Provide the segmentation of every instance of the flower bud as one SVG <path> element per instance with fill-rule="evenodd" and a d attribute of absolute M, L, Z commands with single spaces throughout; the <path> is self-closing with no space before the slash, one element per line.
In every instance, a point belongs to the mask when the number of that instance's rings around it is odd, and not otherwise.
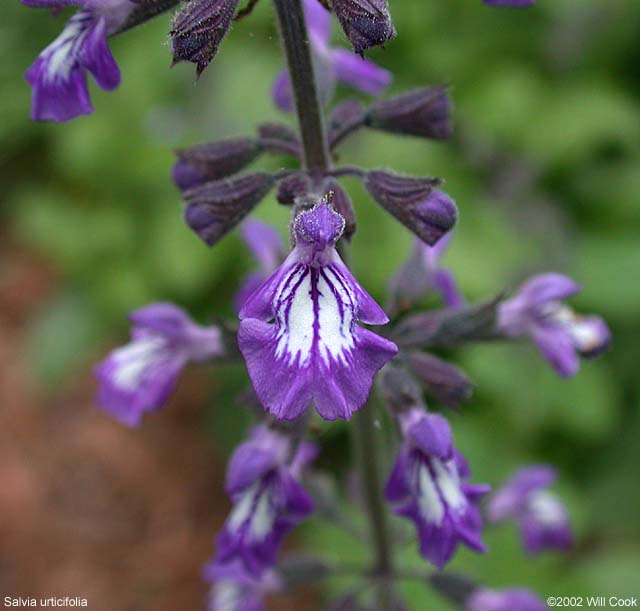
<path fill-rule="evenodd" d="M 261 149 L 257 141 L 251 138 L 237 137 L 177 150 L 176 155 L 178 159 L 174 167 L 173 173 L 174 181 L 181 190 L 189 189 L 205 182 L 216 180 L 232 175 L 242 169 L 253 161 L 259 156 Z"/>
<path fill-rule="evenodd" d="M 455 309 L 448 308 L 434 311 L 421 312 L 406 317 L 398 322 L 393 329 L 392 339 L 404 348 L 415 347 L 454 347 L 466 342 L 493 339 L 497 336 L 496 329 L 496 313 L 500 297 L 491 301 Z"/>
<path fill-rule="evenodd" d="M 450 120 L 451 104 L 446 87 L 426 87 L 409 91 L 398 96 L 375 102 L 366 110 L 365 124 L 369 127 L 389 132 L 441 140 L 450 138 L 452 129 Z"/>
<path fill-rule="evenodd" d="M 209 182 L 185 192 L 184 197 L 187 206 L 185 212 L 185 220 L 189 227 L 195 231 L 204 242 L 210 246 L 214 244 L 243 219 L 268 192 L 272 187 L 274 180 L 272 175 L 263 172 L 249 174 L 213 182 Z"/>
<path fill-rule="evenodd" d="M 331 149 L 335 148 L 342 140 L 362 126 L 365 118 L 364 110 L 360 101 L 353 99 L 349 99 L 336 106 L 329 115 L 327 128 L 329 144 Z"/>
<path fill-rule="evenodd" d="M 290 205 L 294 204 L 296 199 L 308 195 L 311 190 L 311 183 L 308 175 L 304 172 L 300 171 L 292 174 L 286 177 L 279 182 L 276 197 L 277 201 L 284 205 Z"/>
<path fill-rule="evenodd" d="M 300 158 L 302 154 L 302 147 L 300 141 L 296 132 L 287 125 L 273 122 L 274 123 L 264 123 L 259 125 L 258 130 L 259 140 L 262 147 L 272 153 L 281 153 Z"/>
<path fill-rule="evenodd" d="M 232 22 L 239 0 L 188 0 L 174 17 L 170 34 L 172 42 L 173 63 L 187 61 L 197 64 L 196 74 L 198 78 L 215 55 Z"/>
<path fill-rule="evenodd" d="M 355 212 L 350 198 L 348 194 L 334 178 L 328 178 L 325 182 L 323 186 L 324 193 L 328 196 L 328 200 L 339 214 L 345 218 L 345 227 L 343 237 L 350 241 L 356 230 L 356 223 Z"/>
<path fill-rule="evenodd" d="M 382 171 L 372 171 L 367 174 L 365 181 L 365 186 L 374 199 L 392 215 L 425 242 L 430 245 L 435 244 L 443 235 L 453 227 L 457 219 L 457 209 L 452 199 L 445 193 L 433 188 L 441 182 L 435 178 L 418 178 L 406 177 Z"/>
<path fill-rule="evenodd" d="M 378 387 L 384 400 L 392 412 L 397 415 L 414 408 L 423 406 L 422 392 L 415 378 L 404 368 L 396 366 L 392 364 L 388 364 L 383 369 L 379 375 L 378 382 Z"/>
<path fill-rule="evenodd" d="M 420 352 L 412 352 L 409 356 L 409 366 L 412 371 L 421 381 L 427 394 L 433 397 L 440 403 L 448 407 L 457 407 L 460 403 L 469 399 L 473 391 L 473 384 L 462 370 L 431 354 Z"/>
<path fill-rule="evenodd" d="M 391 19 L 387 0 L 333 0 L 333 9 L 346 35 L 352 44 L 355 52 L 362 55 L 365 50 L 371 47 L 383 45 L 388 41 L 394 39 L 397 33 Z"/>

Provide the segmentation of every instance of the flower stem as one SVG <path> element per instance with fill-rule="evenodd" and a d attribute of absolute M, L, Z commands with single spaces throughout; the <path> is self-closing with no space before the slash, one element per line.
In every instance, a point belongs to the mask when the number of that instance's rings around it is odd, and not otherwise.
<path fill-rule="evenodd" d="M 375 428 L 375 405 L 370 400 L 356 415 L 353 420 L 352 427 L 354 451 L 361 478 L 363 495 L 368 515 L 370 534 L 375 550 L 375 563 L 373 569 L 374 574 L 379 577 L 379 597 L 378 602 L 380 611 L 391 611 L 393 606 L 392 591 L 392 582 L 394 575 L 392 555 L 392 546 L 388 527 L 386 510 L 382 492 L 382 483 L 380 475 L 379 452 L 380 440 L 376 439 Z"/>
<path fill-rule="evenodd" d="M 280 35 L 287 59 L 303 147 L 304 164 L 312 176 L 319 180 L 332 167 L 323 121 L 323 116 L 316 89 L 311 52 L 303 11 L 302 0 L 273 0 L 278 18 Z M 392 586 L 393 572 L 391 542 L 388 531 L 386 511 L 383 498 L 374 421 L 374 406 L 369 404 L 362 408 L 355 418 L 352 426 L 355 452 L 361 475 L 370 528 L 375 554 L 372 572 L 379 581 L 379 610 L 392 611 Z M 346 258 L 344 239 L 340 241 L 341 255 Z"/>
<path fill-rule="evenodd" d="M 314 75 L 310 46 L 305 23 L 302 0 L 274 0 L 278 18 L 280 35 L 287 59 L 304 152 L 304 162 L 307 169 L 313 174 L 321 175 L 331 164 L 324 130 L 322 110 L 319 103 Z"/>

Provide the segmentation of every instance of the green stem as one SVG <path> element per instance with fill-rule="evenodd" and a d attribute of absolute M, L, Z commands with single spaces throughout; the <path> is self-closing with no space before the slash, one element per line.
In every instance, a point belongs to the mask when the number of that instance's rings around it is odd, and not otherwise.
<path fill-rule="evenodd" d="M 331 165 L 324 129 L 322 110 L 318 99 L 312 61 L 310 45 L 307 33 L 301 0 L 274 0 L 278 18 L 280 35 L 287 59 L 304 152 L 305 167 L 313 173 L 323 174 Z"/>
<path fill-rule="evenodd" d="M 291 80 L 304 155 L 304 164 L 314 179 L 319 181 L 332 166 L 323 121 L 323 116 L 316 89 L 311 53 L 301 0 L 273 0 L 278 18 L 280 36 L 284 47 Z M 369 404 L 362 408 L 355 418 L 352 426 L 356 461 L 360 470 L 374 553 L 372 575 L 376 577 L 379 590 L 379 611 L 392 611 L 392 585 L 393 573 L 391 540 L 389 536 L 386 511 L 383 497 L 377 448 L 381 442 L 375 434 L 373 405 Z M 342 239 L 339 244 L 340 253 L 346 264 L 346 245 Z"/>
<path fill-rule="evenodd" d="M 379 453 L 378 449 L 381 445 L 381 440 L 377 438 L 374 421 L 375 417 L 374 406 L 370 401 L 354 417 L 352 425 L 355 458 L 360 472 L 363 496 L 368 514 L 370 533 L 375 552 L 374 569 L 374 574 L 379 577 L 379 610 L 384 611 L 391 611 L 393 602 L 392 597 L 392 580 L 394 575 L 391 538 L 389 532 L 386 509 L 382 493 L 382 483 L 380 475 Z"/>

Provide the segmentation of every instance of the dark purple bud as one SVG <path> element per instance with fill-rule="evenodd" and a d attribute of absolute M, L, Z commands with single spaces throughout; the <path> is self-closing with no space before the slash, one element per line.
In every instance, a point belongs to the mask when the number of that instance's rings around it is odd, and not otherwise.
<path fill-rule="evenodd" d="M 276 197 L 277 201 L 284 205 L 291 205 L 295 203 L 296 199 L 307 196 L 311 190 L 311 183 L 308 175 L 304 172 L 300 171 L 292 174 L 286 177 L 279 182 Z"/>
<path fill-rule="evenodd" d="M 397 33 L 391 19 L 387 0 L 333 0 L 333 9 L 346 35 L 352 44 L 355 52 L 362 55 L 365 50 L 371 47 L 383 45 L 388 41 L 394 39 Z"/>
<path fill-rule="evenodd" d="M 253 161 L 259 156 L 261 149 L 257 141 L 251 138 L 237 137 L 177 150 L 176 155 L 178 159 L 174 167 L 173 173 L 174 181 L 181 190 L 189 189 L 208 181 L 217 180 L 231 175 L 242 169 Z"/>
<path fill-rule="evenodd" d="M 397 415 L 410 409 L 423 406 L 422 392 L 418 383 L 414 377 L 405 369 L 388 363 L 381 371 L 378 378 L 378 387 L 383 398 L 391 411 Z"/>
<path fill-rule="evenodd" d="M 343 102 L 335 107 L 329 115 L 327 127 L 329 144 L 332 150 L 344 139 L 359 128 L 364 124 L 365 116 L 364 109 L 359 100 L 351 99 Z"/>
<path fill-rule="evenodd" d="M 295 157 L 300 158 L 302 153 L 302 147 L 300 141 L 296 132 L 285 124 L 275 123 L 264 123 L 258 126 L 258 130 L 259 140 L 262 147 L 270 152 L 287 154 Z"/>
<path fill-rule="evenodd" d="M 407 92 L 395 97 L 375 102 L 369 106 L 366 113 L 365 124 L 369 127 L 389 132 L 441 140 L 449 138 L 452 130 L 450 117 L 451 113 L 451 104 L 446 87 L 426 87 Z"/>
<path fill-rule="evenodd" d="M 410 315 L 399 321 L 395 326 L 391 335 L 391 339 L 403 348 L 418 347 L 454 347 L 466 342 L 489 340 L 497 338 L 496 323 L 497 309 L 501 296 L 491 301 L 475 305 L 467 306 L 457 309 L 448 308 L 434 311 L 422 312 Z"/>
<path fill-rule="evenodd" d="M 457 209 L 452 199 L 443 192 L 433 188 L 442 182 L 436 178 L 418 178 L 406 177 L 382 171 L 373 171 L 366 174 L 365 185 L 368 191 L 376 201 L 398 220 L 429 245 L 433 245 L 447 232 L 454 226 L 457 219 Z"/>
<path fill-rule="evenodd" d="M 187 206 L 185 212 L 185 221 L 199 236 L 206 243 L 210 246 L 214 244 L 245 217 L 270 190 L 274 182 L 273 176 L 266 173 L 254 173 L 213 182 L 209 182 L 185 192 L 184 197 Z"/>
<path fill-rule="evenodd" d="M 327 197 L 327 201 L 332 204 L 335 210 L 345 218 L 345 227 L 343 237 L 350 241 L 356 230 L 356 223 L 355 212 L 350 198 L 348 194 L 334 178 L 328 178 L 323 185 L 323 189 L 324 193 Z"/>
<path fill-rule="evenodd" d="M 442 360 L 431 354 L 420 352 L 412 352 L 408 358 L 409 366 L 413 372 L 420 380 L 424 386 L 426 393 L 447 407 L 457 407 L 460 403 L 469 399 L 473 392 L 473 384 L 461 369 Z"/>
<path fill-rule="evenodd" d="M 172 42 L 173 64 L 183 61 L 195 63 L 197 67 L 196 71 L 198 78 L 208 65 L 215 55 L 232 22 L 239 0 L 189 0 L 174 16 L 170 35 Z"/>

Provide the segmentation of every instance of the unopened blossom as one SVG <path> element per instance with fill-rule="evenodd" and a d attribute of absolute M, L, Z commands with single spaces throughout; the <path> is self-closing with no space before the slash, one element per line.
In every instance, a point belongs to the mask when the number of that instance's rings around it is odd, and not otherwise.
<path fill-rule="evenodd" d="M 465 608 L 468 611 L 547 611 L 548 607 L 537 595 L 530 591 L 525 589 L 514 589 L 496 590 L 481 588 L 477 588 L 465 602 Z"/>
<path fill-rule="evenodd" d="M 549 465 L 534 465 L 518 470 L 504 486 L 491 496 L 487 508 L 488 519 L 495 523 L 513 519 L 518 523 L 523 545 L 528 552 L 534 554 L 547 549 L 567 550 L 573 545 L 573 538 L 567 512 L 562 502 L 548 488 L 556 481 L 556 471 Z"/>
<path fill-rule="evenodd" d="M 285 258 L 284 244 L 278 232 L 271 225 L 252 219 L 248 219 L 242 223 L 241 232 L 243 240 L 259 265 L 259 270 L 246 277 L 234 298 L 235 309 L 238 313 L 242 306 L 250 295 L 274 272 Z"/>
<path fill-rule="evenodd" d="M 223 565 L 239 561 L 250 574 L 258 576 L 275 564 L 277 553 L 286 534 L 313 511 L 313 502 L 299 483 L 304 468 L 315 457 L 316 447 L 308 442 L 300 442 L 294 454 L 291 437 L 263 426 L 258 426 L 253 431 L 250 439 L 236 449 L 229 463 L 225 487 L 233 502 L 233 508 L 217 540 L 216 564 Z"/>
<path fill-rule="evenodd" d="M 358 90 L 371 95 L 378 95 L 389 85 L 392 79 L 391 73 L 372 62 L 364 59 L 345 49 L 330 47 L 331 33 L 331 14 L 316 0 L 304 0 L 304 8 L 310 44 L 318 81 L 319 92 L 324 101 L 328 101 L 332 95 L 337 81 L 345 83 Z M 288 70 L 281 70 L 274 83 L 272 93 L 276 106 L 284 111 L 290 112 L 294 110 L 294 100 Z"/>
<path fill-rule="evenodd" d="M 127 0 L 20 0 L 28 6 L 53 8 L 70 5 L 77 6 L 81 9 L 69 19 L 62 32 L 49 46 L 44 49 L 24 76 L 33 89 L 32 97 L 31 118 L 37 120 L 63 122 L 94 112 L 88 92 L 87 73 L 91 73 L 98 85 L 105 90 L 114 90 L 120 84 L 120 72 L 108 46 L 107 37 L 122 26 L 135 8 L 136 4 Z"/>
<path fill-rule="evenodd" d="M 264 598 L 266 594 L 279 590 L 282 584 L 278 575 L 272 570 L 266 570 L 259 577 L 249 573 L 241 562 L 238 561 L 223 565 L 213 562 L 209 563 L 204 570 L 204 578 L 213 584 L 208 597 L 207 611 L 265 611 Z"/>
<path fill-rule="evenodd" d="M 500 332 L 509 337 L 530 336 L 545 358 L 560 376 L 567 377 L 576 374 L 579 369 L 580 357 L 592 357 L 599 354 L 608 347 L 611 338 L 609 329 L 603 319 L 597 316 L 585 316 L 579 315 L 561 301 L 580 292 L 580 286 L 568 277 L 557 273 L 548 273 L 535 276 L 524 283 L 513 297 L 501 303 L 498 308 L 497 327 Z"/>
<path fill-rule="evenodd" d="M 470 474 L 466 461 L 453 446 L 451 432 L 448 422 L 440 415 L 430 414 L 419 408 L 414 408 L 406 411 L 399 419 L 404 439 L 400 452 L 386 486 L 385 495 L 387 500 L 395 505 L 395 513 L 414 522 L 418 533 L 420 554 L 439 568 L 444 567 L 452 557 L 460 543 L 477 552 L 487 551 L 481 539 L 483 522 L 476 501 L 490 489 L 484 485 L 471 485 L 466 482 Z"/>
<path fill-rule="evenodd" d="M 204 327 L 195 324 L 182 309 L 170 303 L 157 303 L 139 309 L 131 313 L 129 317 L 132 323 L 131 341 L 126 345 L 115 350 L 95 368 L 95 373 L 99 383 L 98 405 L 124 424 L 135 426 L 140 423 L 145 412 L 155 411 L 164 405 L 174 390 L 183 367 L 190 361 L 199 362 L 222 356 L 224 352 L 221 330 L 216 326 Z"/>
<path fill-rule="evenodd" d="M 345 219 L 324 201 L 295 217 L 293 230 L 296 246 L 274 274 L 246 301 L 239 314 L 241 320 L 238 337 L 239 347 L 245 359 L 255 391 L 265 409 L 278 418 L 291 420 L 301 415 L 312 400 L 320 415 L 326 419 L 349 418 L 367 399 L 376 372 L 397 353 L 395 344 L 358 325 L 357 321 L 379 326 L 388 322 L 386 314 L 359 284 L 339 256 L 335 246 L 345 227 Z"/>
<path fill-rule="evenodd" d="M 440 260 L 449 243 L 452 236 L 451 232 L 442 237 L 434 246 L 430 246 L 421 240 L 415 240 L 413 249 L 409 258 L 392 279 L 390 283 L 390 292 L 396 306 L 400 309 L 404 309 L 404 305 L 410 307 L 416 304 L 430 291 L 434 291 L 439 294 L 446 306 L 456 308 L 464 305 L 464 299 L 459 290 L 454 276 L 449 270 L 441 266 Z"/>

